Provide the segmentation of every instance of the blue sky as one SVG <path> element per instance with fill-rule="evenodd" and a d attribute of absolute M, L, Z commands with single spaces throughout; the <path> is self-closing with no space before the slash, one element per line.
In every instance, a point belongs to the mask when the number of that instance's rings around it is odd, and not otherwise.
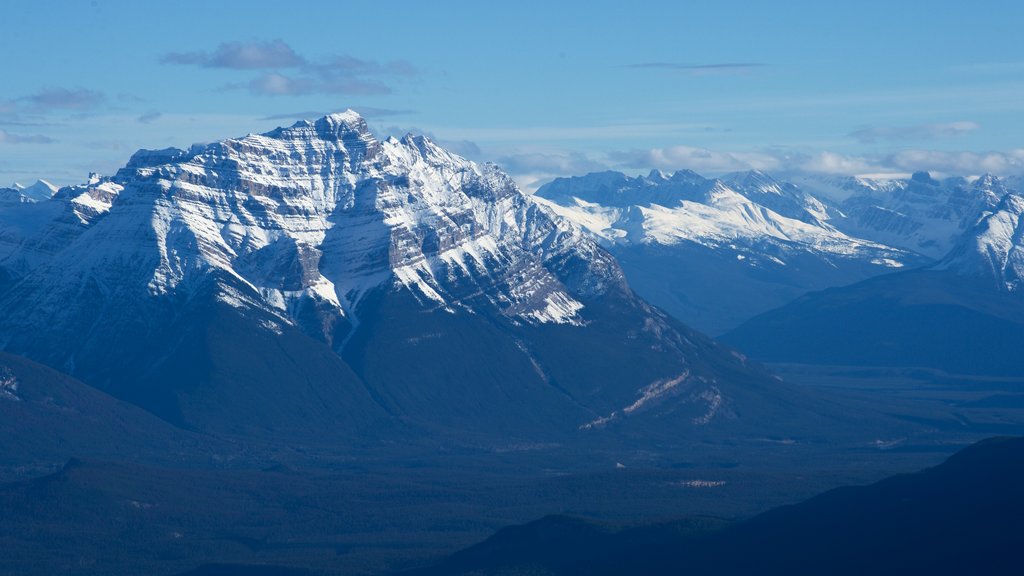
<path fill-rule="evenodd" d="M 1024 22 L 1024 3 L 1007 1 L 859 2 L 429 2 L 220 2 L 37 1 L 6 0 L 0 47 L 0 184 L 42 177 L 61 184 L 82 181 L 89 171 L 111 173 L 138 148 L 185 147 L 192 143 L 264 131 L 300 118 L 352 107 L 361 111 L 379 133 L 423 132 L 472 159 L 499 162 L 527 187 L 552 176 L 610 168 L 633 172 L 687 168 L 710 174 L 747 168 L 848 173 L 898 173 L 921 169 L 947 173 L 1024 173 L 1024 51 L 1018 30 Z"/>

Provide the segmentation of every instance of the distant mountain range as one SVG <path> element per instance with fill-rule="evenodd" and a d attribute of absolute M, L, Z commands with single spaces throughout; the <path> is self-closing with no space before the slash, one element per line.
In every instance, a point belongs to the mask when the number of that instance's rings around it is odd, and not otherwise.
<path fill-rule="evenodd" d="M 843 214 L 832 223 L 845 232 L 920 253 L 934 259 L 941 259 L 958 242 L 962 234 L 970 230 L 983 214 L 994 209 L 1005 195 L 1015 188 L 1014 180 L 1003 180 L 991 175 L 985 175 L 971 180 L 961 177 L 953 177 L 938 181 L 925 172 L 919 172 L 906 179 L 876 180 L 852 177 L 840 179 L 820 178 L 803 178 L 802 185 L 823 195 L 831 192 L 841 199 L 838 204 Z"/>
<path fill-rule="evenodd" d="M 1018 291 L 1024 269 L 1021 196 L 1014 192 L 1016 180 L 992 177 L 935 179 L 926 173 L 890 180 L 801 176 L 788 183 L 756 171 L 709 179 L 684 170 L 670 176 L 657 172 L 635 179 L 613 171 L 557 180 L 538 189 L 537 196 L 561 214 L 577 223 L 620 260 L 630 284 L 642 295 L 679 318 L 716 335 L 757 359 L 799 363 L 929 367 L 962 374 L 1019 375 L 1024 369 L 1018 350 L 1024 343 L 1024 303 Z"/>
<path fill-rule="evenodd" d="M 670 176 L 656 171 L 645 177 L 628 177 L 616 171 L 559 179 L 541 187 L 535 194 L 560 214 L 577 223 L 620 260 L 632 286 L 645 297 L 687 323 L 712 334 L 723 333 L 756 315 L 787 303 L 810 291 L 845 285 L 900 269 L 919 267 L 944 256 L 958 239 L 1009 192 L 1002 180 L 988 175 L 971 181 L 956 177 L 939 182 L 922 172 L 908 179 L 880 180 L 802 176 L 795 183 L 779 180 L 757 170 L 710 179 L 685 169 Z"/>
<path fill-rule="evenodd" d="M 1024 294 L 1021 289 L 1024 260 L 1021 255 L 1024 248 L 1024 197 L 1009 192 L 966 233 L 944 259 L 923 268 L 879 277 L 852 285 L 809 294 L 787 305 L 754 318 L 722 338 L 760 359 L 773 361 L 884 366 L 916 366 L 938 368 L 952 373 L 1018 376 L 1024 372 L 1024 360 L 1019 352 L 1024 346 Z"/>
<path fill-rule="evenodd" d="M 618 529 L 574 518 L 550 517 L 525 525 L 506 528 L 482 543 L 458 553 L 429 568 L 403 573 L 407 576 L 459 576 L 477 574 L 568 576 L 572 575 L 683 574 L 725 576 L 755 574 L 798 576 L 803 575 L 1006 574 L 1018 570 L 1020 548 L 1024 543 L 1024 527 L 1019 520 L 1024 511 L 1024 493 L 1018 488 L 1024 480 L 1024 438 L 1002 438 L 984 441 L 961 451 L 939 466 L 919 473 L 893 477 L 869 486 L 839 488 L 795 505 L 775 509 L 735 524 L 714 518 L 698 518 Z"/>

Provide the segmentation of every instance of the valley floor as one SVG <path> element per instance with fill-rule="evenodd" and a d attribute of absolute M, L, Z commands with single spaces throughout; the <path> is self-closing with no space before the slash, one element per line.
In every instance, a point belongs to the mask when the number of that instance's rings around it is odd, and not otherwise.
<path fill-rule="evenodd" d="M 628 524 L 698 515 L 738 519 L 842 485 L 870 483 L 887 476 L 933 466 L 967 444 L 992 435 L 1024 434 L 1024 400 L 1019 381 L 963 378 L 922 371 L 779 365 L 771 367 L 786 379 L 857 415 L 884 410 L 881 418 L 867 419 L 863 432 L 835 439 L 841 446 L 783 437 L 693 442 L 635 450 L 626 437 L 597 448 L 550 445 L 492 445 L 457 442 L 356 451 L 341 457 L 292 447 L 256 452 L 236 464 L 171 468 L 126 461 L 77 460 L 53 473 L 0 485 L 0 543 L 5 551 L 1 574 L 179 574 L 208 563 L 267 564 L 305 568 L 328 574 L 375 574 L 419 566 L 485 538 L 499 528 L 556 513 Z"/>

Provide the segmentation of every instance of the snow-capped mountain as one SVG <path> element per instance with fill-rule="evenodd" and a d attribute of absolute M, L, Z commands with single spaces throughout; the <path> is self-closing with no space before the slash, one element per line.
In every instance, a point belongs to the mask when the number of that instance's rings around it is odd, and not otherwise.
<path fill-rule="evenodd" d="M 782 304 L 809 290 L 848 283 L 924 260 L 907 251 L 844 234 L 830 224 L 839 211 L 795 185 L 776 181 L 766 174 L 755 171 L 709 180 L 687 170 L 669 176 L 653 171 L 649 176 L 630 178 L 616 171 L 556 180 L 540 188 L 535 194 L 560 214 L 578 223 L 613 252 L 623 265 L 632 286 L 645 297 L 689 323 L 713 333 L 721 332 L 756 314 Z"/>
<path fill-rule="evenodd" d="M 418 136 L 378 141 L 352 111 L 263 133 L 182 150 L 139 151 L 115 176 L 62 190 L 48 203 L 61 207 L 3 259 L 13 265 L 9 287 L 0 297 L 0 343 L 7 350 L 33 357 L 187 427 L 239 434 L 302 427 L 355 434 L 383 418 L 437 428 L 528 436 L 555 430 L 565 433 L 617 425 L 653 412 L 692 426 L 734 419 L 736 406 L 750 395 L 772 395 L 775 384 L 741 358 L 653 309 L 631 292 L 615 259 L 574 226 L 525 195 L 497 167 L 471 163 Z M 45 239 L 62 225 L 61 248 L 50 251 Z"/>
<path fill-rule="evenodd" d="M 993 209 L 1010 189 L 999 179 L 988 174 L 972 181 L 962 178 L 951 178 L 941 181 L 935 180 L 927 172 L 920 172 L 907 179 L 876 180 L 852 177 L 838 181 L 822 181 L 824 188 L 838 189 L 848 196 L 838 204 L 843 216 L 831 219 L 830 223 L 845 233 L 917 252 L 936 259 L 943 257 L 965 231 L 970 229 L 984 213 Z M 807 185 L 813 189 L 814 183 L 809 181 Z"/>
<path fill-rule="evenodd" d="M 56 193 L 57 187 L 43 180 L 39 180 L 28 188 L 15 182 L 10 188 L 0 188 L 0 206 L 22 203 L 30 203 L 48 200 Z"/>
<path fill-rule="evenodd" d="M 822 226 L 839 213 L 830 203 L 809 193 L 796 184 L 778 180 L 761 171 L 753 170 L 744 172 L 727 175 L 722 179 L 728 187 L 739 192 L 746 198 L 783 216 L 816 225 Z"/>
<path fill-rule="evenodd" d="M 899 267 L 898 259 L 906 256 L 903 251 L 845 235 L 828 225 L 829 210 L 824 203 L 790 184 L 778 183 L 765 174 L 756 172 L 734 175 L 724 180 L 703 178 L 690 171 L 681 171 L 669 178 L 654 172 L 648 177 L 630 178 L 620 173 L 604 173 L 556 180 L 540 188 L 535 195 L 550 201 L 553 209 L 583 226 L 595 236 L 613 244 L 657 244 L 668 245 L 689 241 L 715 247 L 740 243 L 734 249 L 741 250 L 762 241 L 785 243 L 794 247 L 842 257 L 854 255 L 863 259 L 877 259 L 882 266 Z"/>
<path fill-rule="evenodd" d="M 17 190 L 26 198 L 30 201 L 44 201 L 49 199 L 57 192 L 58 187 L 44 180 L 40 179 L 28 187 L 23 186 L 18 183 L 14 183 L 12 188 Z"/>
<path fill-rule="evenodd" d="M 5 204 L 0 200 L 0 293 L 7 286 L 62 250 L 82 233 L 93 222 L 106 212 L 122 186 L 92 174 L 87 184 L 62 188 L 45 200 L 27 200 Z"/>
<path fill-rule="evenodd" d="M 935 269 L 953 271 L 962 275 L 980 277 L 990 281 L 1000 290 L 1018 293 L 1024 286 L 1024 201 L 1024 197 L 1013 192 L 1004 196 L 992 212 L 984 216 L 960 241 L 947 257 L 935 265 Z"/>

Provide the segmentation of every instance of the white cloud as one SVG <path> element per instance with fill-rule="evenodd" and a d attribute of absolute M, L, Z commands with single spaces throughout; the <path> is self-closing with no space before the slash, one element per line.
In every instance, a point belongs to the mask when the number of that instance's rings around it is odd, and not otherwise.
<path fill-rule="evenodd" d="M 906 126 L 876 127 L 865 128 L 852 132 L 850 136 L 861 142 L 870 143 L 881 141 L 932 140 L 961 136 L 980 129 L 980 125 L 972 121 L 956 121 L 958 122 L 923 124 Z"/>
<path fill-rule="evenodd" d="M 848 175 L 869 173 L 879 169 L 878 165 L 862 157 L 845 155 L 832 152 L 822 152 L 803 157 L 792 165 L 800 171 L 815 173 Z"/>
<path fill-rule="evenodd" d="M 811 153 L 780 149 L 745 151 L 713 150 L 688 146 L 673 146 L 651 149 L 587 154 L 569 151 L 527 151 L 490 157 L 510 173 L 524 189 L 531 191 L 553 178 L 606 170 L 646 172 L 652 168 L 670 172 L 682 169 L 689 169 L 708 176 L 755 169 L 778 173 L 808 173 L 838 175 L 903 175 L 918 171 L 927 171 L 937 176 L 994 174 L 1002 176 L 1024 175 L 1024 148 L 1002 152 L 941 151 L 918 149 L 909 149 L 883 154 L 846 154 L 828 151 Z"/>
<path fill-rule="evenodd" d="M 885 163 L 896 168 L 902 168 L 907 171 L 920 170 L 928 170 L 948 174 L 974 174 L 991 173 L 999 175 L 1024 174 L 1024 149 L 1017 149 L 1005 152 L 996 151 L 981 153 L 966 151 L 948 151 L 906 150 L 894 153 L 885 158 Z"/>
<path fill-rule="evenodd" d="M 571 151 L 565 152 L 545 150 L 539 151 L 517 151 L 497 157 L 493 161 L 512 176 L 523 190 L 532 193 L 541 185 L 557 177 L 569 175 L 576 175 L 605 170 L 609 168 L 605 160 L 593 158 L 585 153 Z"/>
<path fill-rule="evenodd" d="M 646 150 L 612 153 L 609 158 L 623 165 L 644 168 L 655 168 L 663 170 L 673 170 L 685 168 L 700 172 L 718 173 L 752 169 L 757 169 L 769 171 L 778 169 L 784 164 L 781 155 L 763 152 L 727 151 L 715 151 L 704 148 L 680 145 L 662 148 L 654 148 Z"/>
<path fill-rule="evenodd" d="M 161 57 L 161 62 L 169 64 L 192 65 L 215 68 L 244 69 L 279 68 L 295 67 L 305 64 L 305 59 L 301 57 L 287 44 L 281 40 L 272 41 L 230 42 L 221 44 L 212 53 L 204 51 L 169 53 Z"/>
<path fill-rule="evenodd" d="M 333 55 L 317 60 L 302 56 L 282 40 L 221 43 L 213 52 L 203 51 L 168 53 L 161 58 L 161 63 L 249 71 L 268 71 L 246 82 L 228 83 L 226 89 L 247 89 L 255 95 L 276 96 L 317 94 L 388 94 L 392 89 L 380 80 L 381 77 L 413 76 L 417 70 L 408 62 L 401 60 L 382 62 L 361 59 L 346 55 Z M 290 75 L 286 76 L 280 70 L 288 70 Z"/>

